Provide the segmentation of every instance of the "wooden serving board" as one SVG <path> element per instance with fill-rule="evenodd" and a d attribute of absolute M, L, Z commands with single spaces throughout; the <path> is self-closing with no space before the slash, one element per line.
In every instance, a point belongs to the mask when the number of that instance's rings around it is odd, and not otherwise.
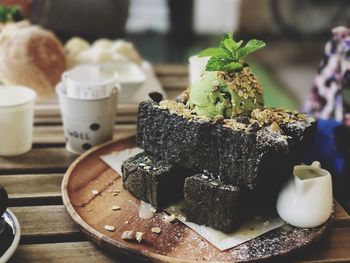
<path fill-rule="evenodd" d="M 140 201 L 123 189 L 121 176 L 100 160 L 99 156 L 135 146 L 135 136 L 107 143 L 91 150 L 79 157 L 69 168 L 62 181 L 62 194 L 64 204 L 69 214 L 87 236 L 100 247 L 114 254 L 122 254 L 131 258 L 130 262 L 137 260 L 160 262 L 228 262 L 249 262 L 270 259 L 285 256 L 309 245 L 320 239 L 332 223 L 334 215 L 323 225 L 317 228 L 309 229 L 294 228 L 290 226 L 276 229 L 250 241 L 225 251 L 220 251 L 193 231 L 178 221 L 171 223 L 166 223 L 162 217 L 163 213 L 157 213 L 155 217 L 150 220 L 141 219 L 138 215 Z M 144 232 L 142 243 L 126 241 L 121 238 L 122 233 L 129 230 Z M 152 233 L 151 228 L 156 226 L 161 228 L 161 234 Z M 115 226 L 115 231 L 111 232 L 104 229 L 105 225 Z M 116 211 L 111 210 L 113 205 L 118 205 L 121 209 Z M 97 195 L 93 194 L 93 190 L 99 191 Z"/>

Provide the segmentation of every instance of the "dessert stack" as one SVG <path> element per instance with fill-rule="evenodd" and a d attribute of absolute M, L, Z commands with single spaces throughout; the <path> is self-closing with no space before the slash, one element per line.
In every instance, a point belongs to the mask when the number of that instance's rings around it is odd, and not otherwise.
<path fill-rule="evenodd" d="M 244 46 L 242 41 L 236 42 L 230 34 L 224 34 L 219 47 L 206 49 L 198 55 L 209 58 L 205 70 L 201 75 L 176 101 L 162 100 L 161 96 L 152 95 L 153 101 L 142 102 L 139 107 L 137 145 L 145 151 L 124 162 L 122 167 L 124 188 L 138 198 L 160 209 L 184 198 L 186 220 L 202 225 L 209 226 L 226 233 L 233 232 L 247 217 L 273 212 L 275 208 L 276 197 L 282 185 L 292 174 L 294 165 L 300 163 L 305 148 L 310 142 L 316 126 L 316 119 L 304 114 L 278 109 L 264 107 L 263 88 L 243 58 L 249 54 L 263 47 L 265 43 L 259 40 L 250 40 Z"/>

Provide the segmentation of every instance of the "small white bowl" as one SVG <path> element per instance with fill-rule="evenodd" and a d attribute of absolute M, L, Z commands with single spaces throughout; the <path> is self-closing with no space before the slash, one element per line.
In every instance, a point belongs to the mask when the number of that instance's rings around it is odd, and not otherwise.
<path fill-rule="evenodd" d="M 134 93 L 138 91 L 145 82 L 146 80 L 146 76 L 142 70 L 137 64 L 128 62 L 124 63 L 120 62 L 112 62 L 108 63 L 102 63 L 96 64 L 101 68 L 101 72 L 107 77 L 113 76 L 113 75 L 117 74 L 117 81 L 121 86 L 121 90 L 119 93 L 119 101 L 128 100 L 132 97 Z"/>

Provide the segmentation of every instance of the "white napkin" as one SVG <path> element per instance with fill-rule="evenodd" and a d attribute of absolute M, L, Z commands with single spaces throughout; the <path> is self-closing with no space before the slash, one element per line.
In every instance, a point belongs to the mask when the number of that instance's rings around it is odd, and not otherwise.
<path fill-rule="evenodd" d="M 166 212 L 176 215 L 178 219 L 212 244 L 220 250 L 225 250 L 231 248 L 255 238 L 265 233 L 282 226 L 286 223 L 278 217 L 269 218 L 265 217 L 256 217 L 248 221 L 237 230 L 229 234 L 226 234 L 222 232 L 206 226 L 196 224 L 191 222 L 185 221 L 185 215 L 181 212 L 183 203 L 181 202 L 165 209 Z M 114 152 L 111 154 L 99 157 L 108 165 L 120 175 L 122 175 L 121 170 L 122 162 L 135 155 L 143 151 L 141 148 L 131 148 L 118 152 Z"/>

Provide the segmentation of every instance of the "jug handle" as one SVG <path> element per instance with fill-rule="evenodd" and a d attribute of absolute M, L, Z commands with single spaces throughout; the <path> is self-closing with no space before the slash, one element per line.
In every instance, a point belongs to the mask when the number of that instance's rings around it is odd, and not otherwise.
<path fill-rule="evenodd" d="M 318 168 L 321 168 L 321 165 L 319 161 L 315 161 L 313 162 L 312 162 L 311 166 Z"/>
<path fill-rule="evenodd" d="M 8 195 L 6 190 L 0 185 L 0 217 L 1 217 L 7 208 L 8 202 Z"/>

